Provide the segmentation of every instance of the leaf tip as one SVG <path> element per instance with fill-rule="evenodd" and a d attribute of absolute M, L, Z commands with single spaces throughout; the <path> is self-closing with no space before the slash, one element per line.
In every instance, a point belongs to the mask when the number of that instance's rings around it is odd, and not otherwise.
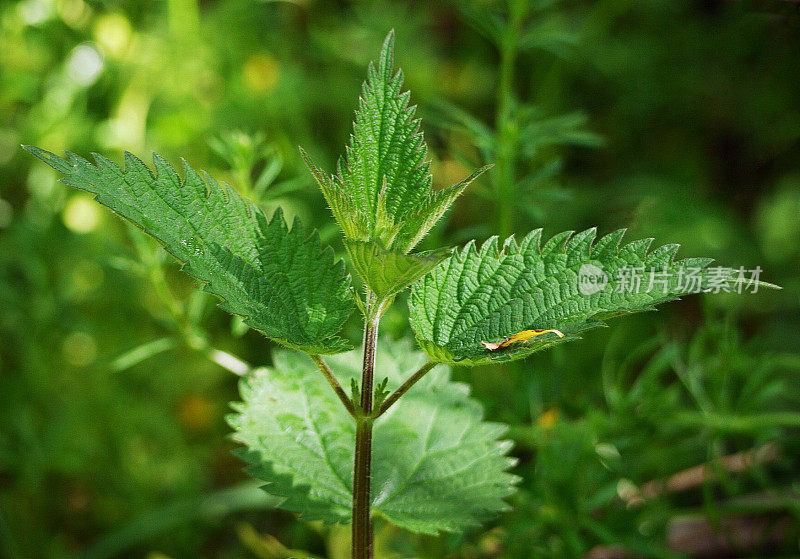
<path fill-rule="evenodd" d="M 72 172 L 72 166 L 69 161 L 53 153 L 33 145 L 22 145 L 23 149 L 40 159 L 54 169 L 63 174 L 68 175 Z"/>
<path fill-rule="evenodd" d="M 379 65 L 378 70 L 380 74 L 388 77 L 393 67 L 394 57 L 394 47 L 395 33 L 393 28 L 387 34 L 383 42 L 379 58 Z"/>

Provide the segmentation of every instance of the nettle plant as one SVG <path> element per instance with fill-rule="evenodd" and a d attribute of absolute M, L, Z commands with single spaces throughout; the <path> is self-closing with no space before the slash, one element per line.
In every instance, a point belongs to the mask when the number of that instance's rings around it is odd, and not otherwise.
<path fill-rule="evenodd" d="M 300 150 L 342 230 L 349 261 L 364 287 L 363 295 L 354 289 L 344 264 L 296 219 L 290 228 L 279 210 L 271 218 L 228 186 L 183 164 L 183 179 L 161 156 L 153 155 L 155 173 L 131 153 L 125 153 L 124 168 L 97 154 L 94 163 L 68 152 L 65 159 L 35 146 L 25 148 L 64 175 L 65 184 L 93 193 L 97 200 L 159 240 L 225 309 L 285 348 L 274 353 L 272 367 L 254 371 L 241 383 L 241 398 L 230 421 L 252 475 L 266 482 L 265 491 L 283 499 L 281 508 L 327 523 L 352 523 L 352 557 L 362 559 L 372 556 L 372 520 L 376 515 L 413 532 L 461 531 L 503 511 L 518 479 L 508 471 L 514 464 L 502 425 L 483 421 L 481 405 L 470 398 L 466 386 L 450 381 L 449 366 L 487 364 L 518 359 L 569 340 L 615 316 L 647 310 L 699 287 L 680 280 L 680 269 L 693 268 L 703 287 L 712 281 L 710 259 L 674 260 L 677 244 L 649 250 L 651 238 L 621 245 L 622 229 L 595 241 L 595 230 L 561 233 L 542 243 L 542 230 L 533 231 L 520 240 L 491 238 L 479 247 L 472 241 L 461 249 L 411 252 L 459 195 L 487 166 L 449 188 L 433 191 L 426 148 L 408 93 L 401 91 L 402 73 L 393 71 L 393 33 L 389 33 L 363 87 L 350 143 L 333 176 L 321 170 Z M 410 325 L 420 349 L 377 337 L 380 319 L 400 292 L 410 287 Z M 616 289 L 620 270 L 659 270 L 664 288 L 645 290 Z M 363 351 L 338 335 L 349 317 L 359 310 L 364 316 Z M 603 284 L 580 290 L 578 276 L 586 268 L 603 273 Z"/>

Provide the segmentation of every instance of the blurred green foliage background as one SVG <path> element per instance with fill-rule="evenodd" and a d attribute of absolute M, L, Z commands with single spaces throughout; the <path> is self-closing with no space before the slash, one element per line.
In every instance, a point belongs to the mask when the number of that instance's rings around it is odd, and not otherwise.
<path fill-rule="evenodd" d="M 397 32 L 397 58 L 424 122 L 436 186 L 450 185 L 484 162 L 496 167 L 462 198 L 421 249 L 543 228 L 546 234 L 598 225 L 601 233 L 629 226 L 629 239 L 653 236 L 658 243 L 680 242 L 683 256 L 713 256 L 725 265 L 763 268 L 762 278 L 784 286 L 783 292 L 694 296 L 655 313 L 622 319 L 573 343 L 504 367 L 456 370 L 456 378 L 469 382 L 492 420 L 509 423 L 523 481 L 507 515 L 465 535 L 418 537 L 379 523 L 377 558 L 798 556 L 800 536 L 800 67 L 800 10 L 794 2 L 575 0 L 362 1 L 140 0 L 6 0 L 0 4 L 0 557 L 292 557 L 347 557 L 347 529 L 306 524 L 278 511 L 241 471 L 223 421 L 243 370 L 270 362 L 270 344 L 217 309 L 154 243 L 83 195 L 58 183 L 55 174 L 19 149 L 21 143 L 84 154 L 158 151 L 176 164 L 182 156 L 271 210 L 278 206 L 320 228 L 323 239 L 342 251 L 338 230 L 296 152 L 300 143 L 329 170 L 344 147 L 365 70 L 389 28 Z M 397 304 L 382 324 L 390 337 L 409 336 L 404 304 Z M 359 324 L 354 319 L 348 334 L 358 340 Z"/>

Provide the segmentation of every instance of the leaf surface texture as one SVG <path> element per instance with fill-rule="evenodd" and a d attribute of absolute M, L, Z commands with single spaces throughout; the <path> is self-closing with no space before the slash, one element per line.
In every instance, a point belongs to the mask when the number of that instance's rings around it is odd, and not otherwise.
<path fill-rule="evenodd" d="M 594 243 L 596 230 L 591 229 L 578 233 L 566 232 L 555 236 L 541 246 L 542 230 L 534 230 L 519 243 L 512 237 L 501 245 L 494 237 L 477 249 L 473 241 L 436 267 L 413 286 L 409 301 L 411 325 L 422 348 L 435 360 L 448 363 L 470 365 L 525 357 L 531 353 L 577 337 L 580 332 L 603 325 L 603 320 L 614 316 L 654 309 L 655 305 L 678 298 L 682 295 L 707 288 L 712 277 L 708 267 L 712 259 L 698 258 L 673 261 L 678 245 L 667 245 L 648 251 L 652 238 L 619 245 L 625 230 L 615 231 Z M 556 329 L 565 335 L 561 338 L 555 332 L 535 337 L 494 352 L 483 346 L 481 342 L 500 342 L 522 331 Z M 579 286 L 579 274 L 583 272 L 603 272 L 608 284 L 594 293 L 584 293 Z M 635 270 L 641 280 L 636 291 L 626 283 L 626 270 Z M 651 272 L 658 278 L 669 276 L 666 281 L 657 281 L 649 292 Z M 692 284 L 685 275 L 691 269 L 698 283 Z M 724 272 L 720 278 L 729 281 L 729 274 Z"/>
<path fill-rule="evenodd" d="M 221 308 L 245 318 L 248 325 L 281 344 L 313 353 L 334 353 L 348 350 L 351 346 L 337 334 L 355 307 L 349 288 L 350 280 L 341 261 L 335 261 L 332 250 L 323 248 L 316 233 L 308 233 L 296 219 L 290 230 L 279 210 L 270 221 L 257 206 L 240 197 L 229 185 L 221 185 L 207 174 L 199 174 L 184 162 L 184 179 L 161 157 L 154 154 L 155 173 L 136 157 L 126 151 L 124 168 L 101 156 L 95 154 L 96 165 L 72 153 L 66 153 L 66 159 L 36 147 L 26 147 L 29 151 L 66 176 L 61 180 L 67 184 L 94 194 L 96 200 L 132 222 L 164 245 L 165 249 L 183 263 L 185 272 L 206 283 L 205 290 L 222 298 Z"/>
<path fill-rule="evenodd" d="M 500 439 L 506 427 L 483 421 L 481 405 L 469 398 L 467 386 L 450 381 L 450 371 L 443 367 L 433 370 L 374 424 L 371 491 L 373 510 L 398 525 L 417 532 L 457 531 L 476 524 L 508 507 L 502 499 L 512 493 L 516 477 L 506 472 L 513 462 L 506 456 L 511 444 Z M 274 354 L 274 367 L 260 370 L 241 384 L 243 402 L 235 405 L 236 413 L 228 419 L 236 431 L 235 439 L 248 447 L 241 455 L 250 463 L 249 473 L 267 482 L 266 492 L 284 498 L 281 508 L 301 513 L 306 519 L 350 523 L 355 430 L 353 421 L 310 360 L 300 355 L 280 350 Z M 408 343 L 383 340 L 379 344 L 376 378 L 389 377 L 389 388 L 395 388 L 427 358 Z M 360 375 L 361 356 L 357 351 L 331 357 L 327 360 L 345 386 Z"/>
<path fill-rule="evenodd" d="M 481 168 L 463 181 L 442 190 L 433 190 L 426 145 L 420 127 L 420 119 L 415 116 L 415 106 L 409 106 L 409 92 L 402 92 L 403 73 L 393 69 L 394 34 L 390 33 L 385 40 L 377 62 L 369 65 L 367 79 L 363 86 L 349 144 L 344 157 L 339 160 L 335 174 L 328 175 L 317 167 L 308 155 L 301 150 L 304 159 L 322 190 L 337 221 L 350 239 L 367 242 L 377 240 L 385 247 L 406 253 L 411 250 L 436 223 L 461 192 L 488 167 Z"/>

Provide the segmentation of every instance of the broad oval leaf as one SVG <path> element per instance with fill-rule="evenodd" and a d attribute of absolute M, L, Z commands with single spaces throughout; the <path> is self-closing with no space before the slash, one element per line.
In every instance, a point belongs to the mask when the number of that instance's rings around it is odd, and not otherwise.
<path fill-rule="evenodd" d="M 469 398 L 468 386 L 450 381 L 450 371 L 445 366 L 430 372 L 374 424 L 371 490 L 373 510 L 398 525 L 417 532 L 457 531 L 476 524 L 507 508 L 503 498 L 511 494 L 517 478 L 506 471 L 513 463 L 507 455 L 511 443 L 499 440 L 506 427 L 483 421 L 481 405 Z M 233 405 L 237 413 L 228 418 L 236 432 L 234 438 L 248 447 L 239 454 L 250 464 L 249 473 L 267 482 L 266 492 L 284 498 L 280 508 L 301 513 L 306 519 L 350 523 L 355 432 L 352 420 L 312 362 L 301 355 L 279 350 L 274 355 L 274 367 L 259 370 L 241 383 L 242 402 Z M 378 346 L 376 378 L 388 377 L 390 390 L 397 387 L 427 359 L 423 353 L 414 350 L 410 343 L 381 340 Z M 360 376 L 361 356 L 357 351 L 333 356 L 327 360 L 344 386 Z"/>
<path fill-rule="evenodd" d="M 165 249 L 181 261 L 186 272 L 205 283 L 205 290 L 222 298 L 221 308 L 245 318 L 248 325 L 281 344 L 312 353 L 334 353 L 348 350 L 353 346 L 336 335 L 355 308 L 349 287 L 350 280 L 341 261 L 335 261 L 331 248 L 323 248 L 316 233 L 309 234 L 296 219 L 290 230 L 279 210 L 270 221 L 259 208 L 242 198 L 228 185 L 221 185 L 205 173 L 201 176 L 184 162 L 184 179 L 180 178 L 170 164 L 157 154 L 152 155 L 157 175 L 135 156 L 126 152 L 124 168 L 101 156 L 95 155 L 96 165 L 68 151 L 65 159 L 39 148 L 27 146 L 27 150 L 66 176 L 62 180 L 65 184 L 93 193 L 96 200 L 132 222 L 164 245 Z"/>
<path fill-rule="evenodd" d="M 477 249 L 474 242 L 457 251 L 413 286 L 409 301 L 411 325 L 422 348 L 436 361 L 467 365 L 522 358 L 534 352 L 577 337 L 580 332 L 603 325 L 602 320 L 619 315 L 650 310 L 656 305 L 705 288 L 715 279 L 712 270 L 722 270 L 715 278 L 727 285 L 732 279 L 726 269 L 708 269 L 711 259 L 698 258 L 672 261 L 679 245 L 666 245 L 648 252 L 652 238 L 618 246 L 625 230 L 614 232 L 593 243 L 597 231 L 593 228 L 574 235 L 570 232 L 561 233 L 540 246 L 542 229 L 531 232 L 518 244 L 512 236 L 500 247 L 497 238 L 492 238 Z M 531 330 L 538 335 L 514 336 Z M 638 274 L 639 285 L 625 285 L 635 280 Z"/>

